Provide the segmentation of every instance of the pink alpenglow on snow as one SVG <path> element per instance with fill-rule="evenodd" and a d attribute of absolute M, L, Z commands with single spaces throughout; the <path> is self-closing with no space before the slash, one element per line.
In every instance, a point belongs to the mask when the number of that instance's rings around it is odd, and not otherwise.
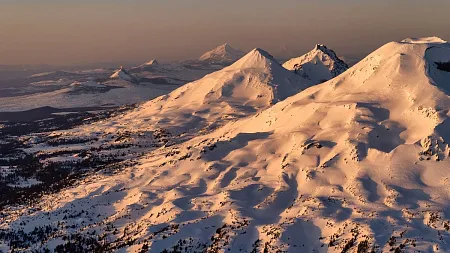
<path fill-rule="evenodd" d="M 120 160 L 112 167 L 89 174 L 77 184 L 53 194 L 48 194 L 34 205 L 7 209 L 2 214 L 0 226 L 2 232 L 32 236 L 42 227 L 53 228 L 37 233 L 46 239 L 23 246 L 23 250 L 69 248 L 67 237 L 76 239 L 82 249 L 136 252 L 419 252 L 450 252 L 450 179 L 450 111 L 449 82 L 450 44 L 438 38 L 419 38 L 387 43 L 347 70 L 335 67 L 339 64 L 321 45 L 297 64 L 302 64 L 305 75 L 296 74 L 280 65 L 270 54 L 260 49 L 254 49 L 231 65 L 117 116 L 70 129 L 28 136 L 24 152 L 41 155 L 41 162 L 79 160 L 85 164 L 101 157 L 116 157 Z M 0 237 L 0 249 L 8 252 L 15 237 Z M 321 77 L 331 78 L 325 82 L 316 84 Z M 317 66 L 318 70 L 309 72 L 309 67 Z"/>

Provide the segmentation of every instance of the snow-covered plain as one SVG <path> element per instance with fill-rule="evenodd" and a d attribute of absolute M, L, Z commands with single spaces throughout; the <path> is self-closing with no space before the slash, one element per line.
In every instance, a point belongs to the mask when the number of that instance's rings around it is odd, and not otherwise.
<path fill-rule="evenodd" d="M 35 227 L 47 225 L 57 228 L 45 241 L 30 245 L 26 250 L 52 248 L 67 242 L 68 235 L 76 235 L 99 242 L 106 250 L 124 252 L 386 252 L 450 252 L 450 182 L 449 159 L 450 123 L 449 72 L 439 67 L 439 63 L 450 62 L 450 44 L 437 38 L 423 38 L 386 44 L 340 75 L 324 83 L 310 87 L 312 83 L 283 68 L 266 52 L 256 48 L 234 64 L 145 104 L 123 116 L 71 130 L 49 133 L 60 138 L 98 138 L 82 146 L 87 149 L 113 143 L 133 145 L 117 152 L 127 151 L 125 158 L 136 161 L 137 165 L 124 168 L 115 175 L 95 174 L 77 185 L 56 194 L 47 195 L 32 208 L 8 208 L 0 218 L 0 229 L 30 233 Z M 70 148 L 74 145 L 49 146 L 44 143 L 37 143 L 27 152 L 50 152 Z M 127 133 L 125 138 L 113 138 L 119 132 Z"/>

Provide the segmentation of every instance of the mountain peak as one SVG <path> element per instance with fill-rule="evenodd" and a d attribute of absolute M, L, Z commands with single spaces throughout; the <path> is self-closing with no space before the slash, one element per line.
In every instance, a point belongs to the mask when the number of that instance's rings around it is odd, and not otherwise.
<path fill-rule="evenodd" d="M 156 61 L 158 60 L 153 59 L 143 64 L 146 66 L 156 66 L 160 64 Z"/>
<path fill-rule="evenodd" d="M 256 48 L 252 50 L 241 59 L 247 58 L 250 59 L 250 58 L 257 59 L 269 59 L 269 60 L 277 62 L 273 56 L 271 54 L 264 50 L 260 48 Z"/>
<path fill-rule="evenodd" d="M 234 68 L 242 68 L 240 69 L 249 68 L 264 68 L 268 67 L 273 64 L 277 65 L 281 64 L 270 54 L 266 51 L 262 49 L 258 48 L 255 48 L 248 53 L 232 65 L 229 67 Z"/>
<path fill-rule="evenodd" d="M 315 51 L 319 51 L 329 56 L 335 60 L 338 61 L 340 60 L 337 56 L 335 52 L 331 49 L 329 49 L 326 45 L 322 44 L 316 44 L 315 48 L 309 53 L 313 53 Z"/>
<path fill-rule="evenodd" d="M 133 77 L 127 70 L 125 70 L 123 66 L 119 66 L 121 67 L 113 73 L 110 77 L 112 79 L 119 79 L 132 82 L 134 78 Z"/>
<path fill-rule="evenodd" d="M 219 46 L 218 48 L 225 48 L 223 49 L 231 48 L 231 47 L 226 41 L 225 43 Z"/>
<path fill-rule="evenodd" d="M 319 83 L 333 78 L 347 70 L 349 68 L 347 64 L 338 57 L 334 51 L 330 49 L 326 46 L 322 44 L 316 44 L 313 50 L 304 55 L 290 60 L 284 63 L 283 67 L 296 73 L 301 75 L 305 78 L 309 79 L 317 83 Z"/>
<path fill-rule="evenodd" d="M 214 49 L 203 54 L 198 60 L 202 62 L 214 64 L 228 64 L 232 63 L 236 61 L 244 55 L 242 51 L 235 49 L 228 44 L 229 43 L 224 43 Z"/>
<path fill-rule="evenodd" d="M 324 51 L 328 50 L 328 49 L 325 45 L 321 44 L 317 44 L 316 43 L 315 50 L 319 50 Z"/>
<path fill-rule="evenodd" d="M 256 48 L 251 51 L 251 52 L 255 53 L 259 55 L 261 55 L 267 58 L 274 59 L 274 58 L 271 54 L 264 50 L 260 48 Z"/>

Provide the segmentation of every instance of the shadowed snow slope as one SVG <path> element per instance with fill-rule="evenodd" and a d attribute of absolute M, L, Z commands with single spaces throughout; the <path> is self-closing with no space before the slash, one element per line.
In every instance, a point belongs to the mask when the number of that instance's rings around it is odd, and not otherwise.
<path fill-rule="evenodd" d="M 236 49 L 232 48 L 229 44 L 226 43 L 212 50 L 207 52 L 201 56 L 198 60 L 201 62 L 203 62 L 211 64 L 223 64 L 227 65 L 232 63 L 236 61 L 246 54 Z"/>
<path fill-rule="evenodd" d="M 65 219 L 67 227 L 74 225 L 74 229 L 62 230 L 44 245 L 60 244 L 62 235 L 75 234 L 87 239 L 95 231 L 108 241 L 110 249 L 117 250 L 120 244 L 132 253 L 143 249 L 152 252 L 226 252 L 333 252 L 414 252 L 450 251 L 450 169 L 449 148 L 450 136 L 448 72 L 438 70 L 436 62 L 450 62 L 450 45 L 434 37 L 388 43 L 341 75 L 329 81 L 309 88 L 249 117 L 230 122 L 216 130 L 175 145 L 162 147 L 139 157 L 139 165 L 125 170 L 113 176 L 98 177 L 57 195 L 48 196 L 39 204 L 43 211 L 32 211 L 3 223 L 11 229 L 25 228 L 25 232 L 30 232 L 36 224 L 52 224 L 60 221 L 62 216 L 74 215 L 84 211 L 83 215 Z M 135 128 L 144 127 L 146 115 L 178 113 L 218 120 L 218 114 L 245 113 L 236 104 L 256 109 L 263 108 L 293 92 L 295 79 L 285 73 L 264 51 L 254 50 L 234 65 L 175 91 L 169 95 L 148 103 L 126 118 Z M 104 133 L 104 129 L 93 127 L 87 131 Z M 165 119 L 169 124 L 176 124 L 176 119 Z M 92 219 L 85 218 L 87 212 Z"/>
<path fill-rule="evenodd" d="M 339 75 L 344 72 L 349 68 L 347 64 L 343 61 L 337 57 L 336 53 L 332 50 L 323 45 L 318 44 L 313 50 L 304 55 L 300 57 L 294 58 L 284 63 L 283 67 L 296 73 L 306 78 L 311 80 L 315 83 L 320 83 L 331 79 Z"/>

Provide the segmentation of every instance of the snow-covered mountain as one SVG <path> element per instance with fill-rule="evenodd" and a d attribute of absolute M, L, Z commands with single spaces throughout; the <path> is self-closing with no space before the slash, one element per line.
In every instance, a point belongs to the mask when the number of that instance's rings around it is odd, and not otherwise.
<path fill-rule="evenodd" d="M 37 155 L 55 171 L 59 160 L 67 170 L 68 160 L 82 164 L 108 158 L 124 161 L 85 178 L 72 187 L 44 197 L 31 206 L 5 209 L 1 217 L 0 249 L 9 249 L 8 242 L 13 242 L 24 250 L 56 248 L 63 252 L 73 248 L 95 251 L 164 252 L 423 252 L 450 252 L 450 170 L 450 113 L 449 80 L 450 44 L 436 37 L 388 43 L 339 76 L 295 94 L 297 90 L 311 86 L 298 76 L 282 68 L 266 52 L 256 49 L 231 66 L 180 88 L 169 94 L 147 103 L 128 114 L 72 130 L 26 137 L 27 152 Z M 236 116 L 233 120 L 220 120 L 225 116 Z M 23 244 L 22 237 L 32 242 Z M 188 138 L 180 138 L 190 130 Z"/>
<path fill-rule="evenodd" d="M 334 51 L 328 48 L 324 45 L 317 44 L 313 50 L 302 56 L 288 60 L 282 65 L 287 69 L 292 71 L 306 78 L 311 80 L 316 83 L 321 83 L 331 79 L 346 71 L 349 68 L 347 64 L 338 57 Z"/>
<path fill-rule="evenodd" d="M 139 66 L 131 68 L 130 71 L 132 73 L 138 73 L 144 71 L 149 71 L 156 72 L 163 71 L 163 70 L 157 60 L 151 60 Z"/>
<path fill-rule="evenodd" d="M 236 61 L 245 55 L 245 53 L 230 46 L 230 45 L 226 43 L 222 45 L 221 45 L 214 49 L 203 54 L 203 55 L 199 57 L 198 61 L 202 63 L 212 64 L 227 65 L 228 65 Z"/>
<path fill-rule="evenodd" d="M 437 67 L 450 60 L 450 45 L 439 40 L 426 38 L 390 43 L 377 50 L 347 72 L 330 81 L 310 88 L 291 97 L 256 115 L 227 125 L 212 133 L 171 148 L 179 153 L 161 160 L 152 155 L 142 159 L 140 168 L 133 171 L 135 178 L 148 172 L 148 168 L 157 168 L 152 176 L 145 176 L 146 187 L 154 187 L 158 198 L 165 198 L 161 205 L 148 204 L 149 209 L 159 213 L 160 218 L 149 218 L 157 224 L 168 223 L 181 225 L 175 229 L 168 228 L 171 243 L 159 237 L 151 239 L 149 244 L 156 251 L 174 247 L 178 244 L 195 247 L 204 243 L 210 248 L 251 251 L 327 252 L 436 251 L 449 252 L 449 183 L 447 179 L 450 175 L 449 143 L 450 139 L 449 111 L 450 103 L 448 88 L 449 72 L 441 70 Z M 185 242 L 189 230 L 216 226 L 195 235 L 193 241 Z M 194 213 L 198 215 L 193 218 L 186 217 Z M 176 217 L 184 217 L 180 223 Z M 180 159 L 187 156 L 191 159 Z"/>
<path fill-rule="evenodd" d="M 121 67 L 114 72 L 110 77 L 110 79 L 120 79 L 125 81 L 132 82 L 136 80 L 136 78 L 131 75 L 133 74 L 130 73 L 121 66 Z"/>
<path fill-rule="evenodd" d="M 177 134 L 193 131 L 195 135 L 200 130 L 206 130 L 215 128 L 229 120 L 248 116 L 268 107 L 310 86 L 311 82 L 300 77 L 285 69 L 268 53 L 260 49 L 254 49 L 232 65 L 223 69 L 208 75 L 201 79 L 185 85 L 166 95 L 144 104 L 133 113 L 126 116 L 123 120 L 135 130 L 151 127 L 157 127 L 167 129 Z"/>
<path fill-rule="evenodd" d="M 102 128 L 104 132 L 117 131 L 125 128 L 132 133 L 147 132 L 153 137 L 161 131 L 171 135 L 171 143 L 180 142 L 202 133 L 209 132 L 231 121 L 252 115 L 310 86 L 311 82 L 283 68 L 270 54 L 260 49 L 255 49 L 230 66 L 206 76 L 196 81 L 187 84 L 167 94 L 143 104 L 136 109 L 113 122 L 104 122 L 94 126 L 89 125 L 84 128 L 74 129 L 71 134 L 83 138 L 101 132 L 92 129 Z"/>
<path fill-rule="evenodd" d="M 155 66 L 155 67 L 159 65 L 159 63 L 155 60 L 154 59 L 149 61 L 143 64 L 146 66 Z"/>

